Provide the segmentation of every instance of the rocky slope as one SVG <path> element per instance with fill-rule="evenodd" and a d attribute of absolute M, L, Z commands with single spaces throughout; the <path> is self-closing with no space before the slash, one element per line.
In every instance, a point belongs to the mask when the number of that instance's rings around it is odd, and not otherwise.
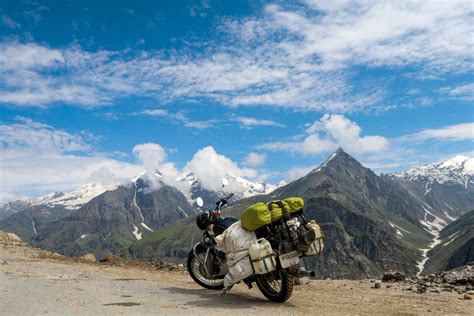
<path fill-rule="evenodd" d="M 414 168 L 407 171 L 388 175 L 391 179 L 399 183 L 413 195 L 423 201 L 426 208 L 446 224 L 461 216 L 472 209 L 474 204 L 474 158 L 459 155 L 446 161 Z"/>
<path fill-rule="evenodd" d="M 124 185 L 112 184 L 106 186 L 96 182 L 89 183 L 70 193 L 54 192 L 41 198 L 7 203 L 0 210 L 0 229 L 14 232 L 20 235 L 24 240 L 31 241 L 43 247 L 64 253 L 78 255 L 88 251 L 100 254 L 117 249 L 156 229 L 170 224 L 193 213 L 194 209 L 191 205 L 197 196 L 201 196 L 210 208 L 218 197 L 217 193 L 204 188 L 194 174 L 185 174 L 171 181 L 164 182 L 166 176 L 159 170 L 149 173 L 143 173 Z M 270 192 L 277 187 L 263 182 L 254 183 L 243 178 L 229 174 L 232 187 L 239 193 L 233 198 L 233 202 L 241 198 Z M 176 189 L 168 184 L 176 184 Z"/>
<path fill-rule="evenodd" d="M 238 216 L 245 207 L 258 201 L 266 201 L 293 196 L 302 196 L 306 202 L 305 212 L 308 218 L 314 218 L 321 224 L 326 236 L 326 249 L 318 260 L 310 259 L 306 261 L 310 268 L 316 268 L 319 277 L 359 277 L 375 275 L 386 269 L 398 269 L 414 275 L 417 271 L 417 262 L 421 254 L 419 248 L 424 248 L 431 242 L 432 236 L 425 229 L 418 219 L 423 217 L 425 212 L 421 204 L 397 183 L 378 176 L 369 169 L 365 168 L 352 157 L 340 149 L 331 156 L 327 161 L 304 177 L 280 188 L 270 194 L 252 197 L 238 201 L 226 212 Z M 165 257 L 183 258 L 191 248 L 192 242 L 197 240 L 200 234 L 192 219 L 187 219 L 147 236 L 127 249 L 125 253 L 129 256 L 146 260 L 154 260 Z"/>
<path fill-rule="evenodd" d="M 55 221 L 69 215 L 74 211 L 78 210 L 94 198 L 108 191 L 117 189 L 121 183 L 110 183 L 106 185 L 94 180 L 72 192 L 53 192 L 37 199 L 20 200 L 9 202 L 0 207 L 0 229 L 6 229 L 20 234 L 25 240 L 29 240 L 37 234 L 47 223 Z M 207 189 L 203 187 L 200 180 L 193 173 L 188 173 L 166 182 L 168 186 L 173 186 L 180 190 L 190 204 L 194 204 L 194 200 L 199 196 L 203 198 L 207 206 L 211 206 L 218 197 L 218 193 Z M 233 201 L 250 196 L 269 193 L 283 184 L 272 185 L 262 181 L 253 182 L 229 173 L 228 178 L 235 193 Z M 150 183 L 149 188 L 142 187 L 137 190 L 152 191 L 163 185 L 165 176 L 159 169 L 149 173 L 144 172 L 130 181 L 126 182 L 125 186 L 141 185 L 145 183 Z"/>
<path fill-rule="evenodd" d="M 440 243 L 428 253 L 429 258 L 425 266 L 425 273 L 430 273 L 448 270 L 461 266 L 474 261 L 474 210 L 468 213 L 467 213 L 441 230 L 439 237 Z"/>
<path fill-rule="evenodd" d="M 330 277 L 334 278 L 374 276 L 384 270 L 393 269 L 400 270 L 412 275 L 432 266 L 427 256 L 436 253 L 435 249 L 429 253 L 430 249 L 444 241 L 443 228 L 458 216 L 474 206 L 471 194 L 470 159 L 458 158 L 448 162 L 413 169 L 405 173 L 378 176 L 341 149 L 330 156 L 325 162 L 305 176 L 289 184 L 273 186 L 263 183 L 254 183 L 230 174 L 231 188 L 239 193 L 226 213 L 238 216 L 248 206 L 256 202 L 280 199 L 291 196 L 302 196 L 306 202 L 306 217 L 316 219 L 322 226 L 326 236 L 326 249 L 319 259 L 310 258 L 306 261 L 308 268 L 315 269 L 320 277 Z M 90 188 L 81 198 L 76 195 L 57 193 L 35 201 L 10 203 L 9 209 L 12 214 L 0 221 L 0 229 L 15 232 L 24 239 L 45 248 L 69 255 L 80 255 L 91 252 L 100 257 L 109 251 L 144 260 L 158 260 L 165 258 L 178 261 L 183 260 L 192 246 L 200 237 L 201 233 L 195 226 L 193 200 L 199 196 L 203 197 L 207 208 L 213 207 L 218 193 L 206 190 L 193 174 L 186 174 L 173 180 L 179 190 L 164 182 L 163 174 L 158 170 L 150 174 L 144 173 L 126 185 L 118 186 L 94 196 L 103 187 Z M 450 209 L 437 209 L 442 204 Z M 458 200 L 451 201 L 453 194 Z M 428 183 L 431 190 L 425 191 Z M 460 248 L 463 254 L 466 249 Z"/>
<path fill-rule="evenodd" d="M 81 255 L 85 253 L 93 253 L 99 257 L 109 252 L 115 252 L 119 249 L 129 244 L 134 240 L 139 240 L 145 234 L 193 214 L 194 210 L 189 204 L 185 196 L 175 188 L 163 185 L 159 189 L 149 190 L 147 182 L 140 178 L 128 186 L 120 186 L 114 190 L 104 192 L 73 213 L 56 221 L 49 223 L 34 236 L 33 242 L 43 248 L 69 255 Z"/>
<path fill-rule="evenodd" d="M 53 192 L 39 198 L 35 199 L 20 200 L 9 202 L 0 207 L 0 229 L 17 233 L 25 240 L 31 240 L 46 224 L 57 220 L 69 215 L 74 211 L 78 209 L 95 197 L 110 189 L 115 189 L 118 185 L 112 184 L 108 186 L 96 182 L 92 182 L 82 186 L 75 191 L 66 193 L 60 192 Z"/>
<path fill-rule="evenodd" d="M 5 218 L 22 211 L 30 207 L 30 204 L 25 201 L 19 200 L 15 201 L 13 201 L 5 203 L 1 208 L 0 206 L 0 221 Z"/>

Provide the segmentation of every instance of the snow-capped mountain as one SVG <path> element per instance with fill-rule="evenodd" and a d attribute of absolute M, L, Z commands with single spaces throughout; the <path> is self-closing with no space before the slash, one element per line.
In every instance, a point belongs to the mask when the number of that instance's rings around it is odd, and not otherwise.
<path fill-rule="evenodd" d="M 75 210 L 79 208 L 88 202 L 93 198 L 99 195 L 108 190 L 112 190 L 116 188 L 118 184 L 109 185 L 105 185 L 100 183 L 95 182 L 91 182 L 82 186 L 76 190 L 72 192 L 53 192 L 42 197 L 35 199 L 31 199 L 26 201 L 29 205 L 34 206 L 42 205 L 47 206 L 61 205 L 65 208 L 71 210 Z"/>
<path fill-rule="evenodd" d="M 238 199 L 245 198 L 257 195 L 266 194 L 270 193 L 276 189 L 286 184 L 286 182 L 282 181 L 276 184 L 270 184 L 264 181 L 253 182 L 241 177 L 237 176 L 231 172 L 226 173 L 226 177 L 229 181 L 229 190 L 235 194 Z M 202 186 L 199 180 L 194 173 L 186 173 L 176 178 L 177 181 L 182 182 L 186 182 L 191 186 L 196 188 Z"/>
<path fill-rule="evenodd" d="M 105 184 L 93 181 L 82 186 L 71 192 L 64 192 L 56 191 L 38 198 L 9 202 L 0 208 L 1 218 L 5 218 L 11 215 L 28 208 L 41 206 L 46 208 L 50 207 L 61 206 L 65 209 L 70 210 L 76 210 L 94 198 L 107 191 L 116 189 L 121 183 Z M 192 173 L 185 173 L 171 181 L 164 181 L 166 176 L 161 170 L 156 170 L 151 173 L 144 172 L 129 181 L 129 183 L 135 183 L 140 179 L 146 182 L 154 182 L 157 184 L 164 182 L 168 185 L 175 186 L 187 197 L 189 202 L 193 204 L 195 197 L 199 195 L 198 191 L 202 192 L 201 184 L 198 178 Z M 228 172 L 226 177 L 230 180 L 232 191 L 235 191 L 235 200 L 261 194 L 267 194 L 279 187 L 285 184 L 283 181 L 275 185 L 267 183 L 263 181 L 253 182 Z M 182 183 L 188 184 L 184 186 L 180 185 Z"/>
<path fill-rule="evenodd" d="M 393 174 L 393 175 L 406 181 L 411 181 L 424 180 L 429 184 L 435 181 L 439 183 L 446 183 L 450 182 L 454 183 L 458 183 L 462 185 L 466 188 L 470 185 L 474 184 L 474 158 L 461 155 L 458 155 L 453 158 L 446 161 L 417 167 L 413 168 L 409 170 Z M 429 186 L 425 189 L 429 190 Z"/>
<path fill-rule="evenodd" d="M 429 217 L 436 216 L 446 223 L 451 222 L 472 209 L 474 204 L 474 158 L 460 155 L 458 155 L 446 161 L 417 167 L 411 169 L 407 171 L 391 174 L 389 177 L 400 184 L 407 190 L 423 202 L 423 206 L 425 210 L 429 210 Z"/>
<path fill-rule="evenodd" d="M 39 209 L 40 207 L 43 213 L 52 208 L 58 209 L 61 208 L 67 210 L 73 211 L 78 209 L 92 199 L 108 190 L 113 190 L 120 184 L 112 184 L 106 185 L 96 182 L 90 182 L 90 183 L 83 185 L 74 191 L 70 192 L 65 192 L 55 191 L 38 198 L 33 198 L 8 202 L 2 206 L 0 206 L 0 220 L 8 217 L 19 212 L 34 208 Z"/>

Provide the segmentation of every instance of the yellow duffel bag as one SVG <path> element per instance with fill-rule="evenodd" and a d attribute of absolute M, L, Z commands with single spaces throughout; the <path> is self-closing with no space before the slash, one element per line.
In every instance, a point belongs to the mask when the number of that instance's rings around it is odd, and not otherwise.
<path fill-rule="evenodd" d="M 287 198 L 283 200 L 272 201 L 267 203 L 257 203 L 250 206 L 242 213 L 241 218 L 242 227 L 249 231 L 253 231 L 261 227 L 269 224 L 281 218 L 284 214 L 283 207 L 289 214 L 303 210 L 304 204 L 303 198 L 293 197 L 291 198 Z"/>

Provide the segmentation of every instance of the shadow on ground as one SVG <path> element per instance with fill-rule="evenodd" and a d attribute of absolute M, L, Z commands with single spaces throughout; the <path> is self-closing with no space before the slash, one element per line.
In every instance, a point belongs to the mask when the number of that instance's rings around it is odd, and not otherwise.
<path fill-rule="evenodd" d="M 190 300 L 184 305 L 190 305 L 203 308 L 208 308 L 212 309 L 218 306 L 222 307 L 225 306 L 234 309 L 251 309 L 258 305 L 258 306 L 266 306 L 264 305 L 273 306 L 280 304 L 272 302 L 263 297 L 258 297 L 249 292 L 249 294 L 238 292 L 232 292 L 232 290 L 219 298 L 220 291 L 201 289 L 196 289 L 173 287 L 169 287 L 167 288 L 163 288 L 163 290 L 181 294 L 195 296 L 198 300 Z M 290 302 L 285 302 L 284 305 L 288 307 L 294 306 Z"/>

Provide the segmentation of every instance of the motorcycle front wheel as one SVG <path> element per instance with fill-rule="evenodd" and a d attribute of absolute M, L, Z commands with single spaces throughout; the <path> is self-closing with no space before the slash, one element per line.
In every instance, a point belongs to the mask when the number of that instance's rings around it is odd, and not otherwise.
<path fill-rule="evenodd" d="M 195 282 L 201 286 L 208 289 L 215 290 L 220 290 L 224 288 L 224 282 L 223 278 L 213 278 L 208 276 L 204 267 L 195 256 L 193 251 L 191 250 L 188 255 L 187 264 L 187 268 L 189 273 Z"/>
<path fill-rule="evenodd" d="M 278 269 L 273 272 L 267 274 L 261 275 L 257 275 L 256 280 L 257 285 L 259 289 L 265 297 L 271 301 L 275 302 L 282 303 L 288 300 L 292 294 L 294 282 L 293 281 L 293 277 L 286 270 Z"/>

